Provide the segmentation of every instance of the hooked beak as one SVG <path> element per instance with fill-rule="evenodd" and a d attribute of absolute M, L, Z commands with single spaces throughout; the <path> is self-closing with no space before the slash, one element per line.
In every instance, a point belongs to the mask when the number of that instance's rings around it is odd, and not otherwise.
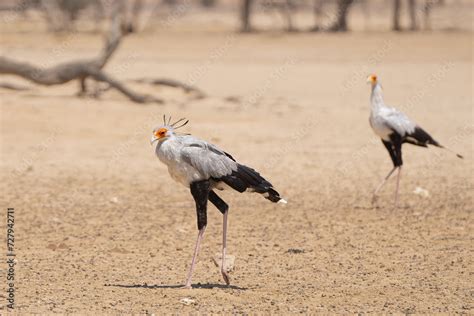
<path fill-rule="evenodd" d="M 371 84 L 373 87 L 377 82 L 377 78 L 376 76 L 372 74 L 373 75 L 369 75 L 366 80 L 367 84 Z"/>
<path fill-rule="evenodd" d="M 157 137 L 153 135 L 150 140 L 150 145 L 154 145 L 152 144 L 160 139 L 158 138 Z"/>

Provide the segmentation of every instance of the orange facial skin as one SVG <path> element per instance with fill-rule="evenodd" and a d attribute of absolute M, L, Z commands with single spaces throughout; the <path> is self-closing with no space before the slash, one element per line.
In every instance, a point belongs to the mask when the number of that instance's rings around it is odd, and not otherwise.
<path fill-rule="evenodd" d="M 167 130 L 166 128 L 161 128 L 156 131 L 155 131 L 154 135 L 159 139 L 163 138 L 164 137 L 165 137 Z"/>
<path fill-rule="evenodd" d="M 369 81 L 372 85 L 376 84 L 377 80 L 377 76 L 374 74 L 370 75 L 368 78 L 368 83 Z"/>

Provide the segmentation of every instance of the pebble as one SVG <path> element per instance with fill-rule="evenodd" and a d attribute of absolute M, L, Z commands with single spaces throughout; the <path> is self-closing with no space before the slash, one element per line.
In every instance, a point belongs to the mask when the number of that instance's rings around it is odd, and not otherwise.
<path fill-rule="evenodd" d="M 183 305 L 188 305 L 188 306 L 196 303 L 196 301 L 195 300 L 191 298 L 185 297 L 186 298 L 182 298 L 180 301 L 180 303 L 185 304 Z"/>

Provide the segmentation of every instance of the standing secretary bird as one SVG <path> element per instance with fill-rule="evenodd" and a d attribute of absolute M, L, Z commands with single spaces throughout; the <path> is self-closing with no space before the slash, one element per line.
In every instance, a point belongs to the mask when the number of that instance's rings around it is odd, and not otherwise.
<path fill-rule="evenodd" d="M 189 120 L 181 119 L 170 125 L 171 117 L 167 121 L 164 115 L 162 125 L 154 130 L 151 140 L 151 144 L 158 142 L 155 151 L 160 161 L 167 165 L 169 173 L 173 179 L 189 188 L 196 204 L 198 235 L 190 268 L 184 288 L 191 288 L 191 281 L 202 238 L 207 224 L 207 203 L 208 199 L 223 215 L 223 236 L 221 273 L 227 285 L 231 284 L 225 267 L 227 220 L 229 206 L 213 191 L 231 188 L 241 193 L 246 191 L 259 193 L 272 202 L 277 203 L 286 203 L 272 185 L 253 169 L 236 162 L 234 158 L 214 145 L 186 134 L 179 134 L 175 131 L 187 124 Z"/>
<path fill-rule="evenodd" d="M 384 102 L 382 88 L 379 83 L 376 75 L 370 75 L 366 81 L 371 84 L 372 91 L 370 99 L 371 105 L 371 111 L 369 121 L 374 132 L 381 138 L 383 143 L 388 151 L 392 160 L 394 167 L 382 181 L 375 190 L 372 201 L 375 202 L 377 195 L 379 191 L 390 177 L 394 171 L 398 169 L 395 197 L 395 207 L 398 206 L 398 194 L 401 170 L 403 165 L 401 148 L 403 143 L 408 143 L 419 146 L 424 147 L 431 145 L 442 148 L 449 149 L 441 145 L 419 126 L 408 118 L 405 114 L 392 107 L 387 106 Z M 460 155 L 456 154 L 460 158 L 464 158 Z"/>

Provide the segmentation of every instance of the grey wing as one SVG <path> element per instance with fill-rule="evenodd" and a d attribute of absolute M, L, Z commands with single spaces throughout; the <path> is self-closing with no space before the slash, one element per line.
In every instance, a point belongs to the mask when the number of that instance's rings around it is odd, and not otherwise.
<path fill-rule="evenodd" d="M 185 142 L 183 147 L 181 150 L 181 159 L 192 166 L 206 178 L 219 178 L 230 174 L 237 169 L 237 163 L 227 154 L 212 144 L 193 138 L 191 138 Z"/>
<path fill-rule="evenodd" d="M 386 126 L 395 131 L 402 136 L 413 133 L 417 125 L 412 121 L 403 113 L 394 108 L 387 108 L 387 110 L 381 113 L 381 118 Z"/>

